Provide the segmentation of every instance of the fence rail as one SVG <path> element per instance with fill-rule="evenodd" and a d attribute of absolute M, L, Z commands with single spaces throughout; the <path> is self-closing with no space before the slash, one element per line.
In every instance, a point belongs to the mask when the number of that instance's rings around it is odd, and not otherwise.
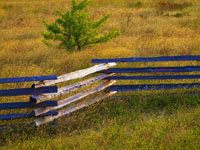
<path fill-rule="evenodd" d="M 82 78 L 88 75 L 95 73 L 99 71 L 105 70 L 116 65 L 116 63 L 109 63 L 105 64 L 105 63 L 103 64 L 95 65 L 95 66 L 85 69 L 77 71 L 63 75 L 59 76 L 57 80 L 47 81 L 45 81 L 39 82 L 33 85 L 34 88 L 37 88 L 42 86 L 46 86 L 62 82 L 64 82 L 75 79 L 80 78 Z"/>
<path fill-rule="evenodd" d="M 58 102 L 58 106 L 51 107 L 45 108 L 39 108 L 35 110 L 34 111 L 35 115 L 37 116 L 42 114 L 43 113 L 47 112 L 51 110 L 58 109 L 62 108 L 66 106 L 83 98 L 90 95 L 103 90 L 115 83 L 117 81 L 109 81 L 105 82 L 101 84 L 96 87 L 91 88 L 80 93 L 76 94 L 72 96 L 59 101 Z"/>
<path fill-rule="evenodd" d="M 33 113 L 16 113 L 14 114 L 0 115 L 0 120 L 10 120 L 17 119 L 28 118 L 35 117 L 35 114 Z M 49 112 L 43 114 L 39 117 L 51 116 L 59 114 L 58 113 L 58 111 L 49 111 Z"/>
<path fill-rule="evenodd" d="M 173 80 L 171 79 L 176 80 L 191 79 L 200 79 L 200 75 L 167 75 L 163 76 L 111 76 L 104 79 L 109 80 L 168 80 L 170 79 Z"/>
<path fill-rule="evenodd" d="M 55 75 L 51 75 L 47 76 L 39 76 L 25 77 L 10 78 L 0 78 L 0 83 L 8 83 L 23 82 L 38 81 L 49 80 L 56 80 L 57 78 L 57 76 Z"/>
<path fill-rule="evenodd" d="M 146 73 L 163 72 L 175 73 L 188 72 L 192 72 L 196 71 L 196 72 L 200 71 L 200 66 L 185 66 L 183 67 L 153 67 L 137 68 L 111 68 L 105 71 L 103 71 L 101 72 L 108 73 Z"/>
<path fill-rule="evenodd" d="M 32 102 L 22 102 L 6 103 L 0 103 L 0 110 L 16 109 L 32 108 L 39 108 L 44 107 L 57 106 L 58 104 L 58 102 L 56 101 L 45 101 L 45 102 L 37 104 Z"/>
<path fill-rule="evenodd" d="M 78 103 L 71 106 L 58 111 L 58 115 L 46 117 L 44 118 L 38 118 L 34 120 L 34 121 L 36 125 L 36 126 L 40 126 L 41 125 L 49 122 L 54 120 L 58 118 L 69 114 L 82 108 L 87 107 L 106 98 L 115 94 L 117 93 L 115 92 L 107 92 L 109 93 L 105 93 L 101 95 L 99 95 L 94 97 L 89 100 Z"/>
<path fill-rule="evenodd" d="M 57 93 L 45 94 L 37 96 L 32 96 L 30 97 L 30 101 L 35 102 L 42 102 L 46 100 L 50 99 L 66 94 L 78 89 L 82 88 L 96 82 L 101 80 L 114 74 L 102 74 L 104 75 L 99 75 L 99 76 L 88 79 L 74 84 L 60 88 L 59 88 Z"/>
<path fill-rule="evenodd" d="M 149 84 L 133 85 L 114 85 L 109 87 L 109 91 L 134 91 L 151 90 L 159 90 L 176 89 L 193 88 L 200 88 L 200 83 L 196 83 L 188 84 L 190 83 L 187 83 L 183 84 Z"/>
<path fill-rule="evenodd" d="M 119 62 L 155 62 L 172 61 L 200 61 L 200 55 L 187 55 L 183 56 L 169 56 L 153 57 L 140 57 L 124 58 L 108 59 L 92 59 L 92 63 L 102 63 Z"/>
<path fill-rule="evenodd" d="M 0 97 L 7 96 L 13 96 L 28 95 L 38 95 L 44 93 L 53 93 L 57 92 L 57 86 L 50 86 L 52 87 L 48 87 L 34 88 L 28 88 L 16 89 L 0 90 Z"/>
<path fill-rule="evenodd" d="M 0 90 L 0 97 L 11 96 L 31 95 L 37 95 L 47 93 L 56 93 L 57 91 L 57 86 L 48 86 L 50 87 L 31 88 L 12 89 L 8 89 Z M 48 107 L 57 106 L 57 101 L 46 101 L 46 102 L 39 104 L 34 103 L 30 102 L 20 102 L 4 103 L 0 103 L 0 110 L 18 109 L 31 108 Z M 26 77 L 8 78 L 2 78 L 0 79 L 0 83 L 7 83 L 26 82 L 32 81 L 49 80 L 54 80 L 58 78 L 54 75 L 49 75 L 51 76 L 40 76 Z M 36 117 L 33 111 L 30 113 L 23 113 L 5 114 L 0 114 L 0 120 L 10 120 L 24 118 Z M 55 115 L 59 112 L 55 111 L 50 111 L 52 112 L 45 113 L 38 117 L 53 115 Z"/>

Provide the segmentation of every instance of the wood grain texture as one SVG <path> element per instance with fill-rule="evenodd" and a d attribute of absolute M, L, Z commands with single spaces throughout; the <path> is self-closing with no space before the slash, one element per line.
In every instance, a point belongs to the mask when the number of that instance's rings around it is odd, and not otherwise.
<path fill-rule="evenodd" d="M 65 94 L 75 90 L 86 86 L 101 80 L 114 74 L 102 74 L 104 75 L 99 75 L 99 76 L 88 79 L 74 84 L 60 88 L 59 88 L 57 93 L 53 93 L 40 95 L 35 95 L 30 97 L 30 101 L 38 103 L 42 102 L 46 100 L 54 98 Z"/>
<path fill-rule="evenodd" d="M 101 84 L 95 87 L 93 87 L 84 91 L 80 93 L 78 93 L 72 96 L 59 101 L 58 102 L 58 106 L 56 106 L 45 108 L 39 108 L 35 110 L 34 111 L 36 116 L 40 115 L 51 110 L 59 109 L 66 106 L 83 98 L 90 95 L 103 90 L 108 87 L 114 84 L 115 83 L 117 82 L 112 80 L 110 81 L 108 81 Z"/>
<path fill-rule="evenodd" d="M 75 79 L 84 77 L 90 74 L 100 71 L 108 69 L 111 67 L 115 66 L 117 64 L 115 63 L 105 63 L 103 64 L 95 65 L 95 66 L 85 69 L 76 71 L 74 72 L 69 73 L 59 76 L 57 80 L 46 81 L 40 82 L 34 84 L 33 87 L 36 88 L 43 86 L 47 86 L 62 82 L 63 82 Z"/>
<path fill-rule="evenodd" d="M 80 103 L 75 104 L 71 106 L 58 111 L 58 115 L 45 117 L 43 118 L 38 118 L 34 120 L 34 121 L 37 127 L 38 126 L 39 126 L 43 124 L 47 123 L 56 119 L 60 117 L 64 116 L 81 109 L 82 108 L 87 107 L 106 98 L 114 94 L 116 94 L 116 92 L 107 92 L 109 93 L 105 93 L 94 97 L 88 100 L 80 102 Z"/>

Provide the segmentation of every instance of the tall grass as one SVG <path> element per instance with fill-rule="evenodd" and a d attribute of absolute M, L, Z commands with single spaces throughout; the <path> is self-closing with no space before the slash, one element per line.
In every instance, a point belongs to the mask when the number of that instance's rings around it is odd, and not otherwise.
<path fill-rule="evenodd" d="M 130 0 L 93 0 L 89 7 L 93 19 L 97 19 L 110 12 L 111 17 L 108 23 L 105 27 L 106 30 L 118 29 L 122 32 L 122 36 L 108 43 L 98 45 L 94 47 L 87 47 L 83 51 L 70 53 L 62 49 L 55 49 L 46 47 L 42 42 L 42 37 L 40 32 L 45 29 L 42 22 L 45 20 L 52 23 L 57 17 L 55 11 L 58 9 L 63 11 L 67 8 L 70 8 L 70 0 L 61 0 L 57 1 L 51 0 L 0 0 L 0 77 L 14 77 L 55 74 L 59 75 L 92 66 L 91 59 L 96 58 L 118 58 L 122 57 L 153 56 L 184 55 L 200 55 L 200 13 L 199 9 L 200 3 L 198 0 L 189 0 L 185 1 L 177 0 L 140 0 L 136 1 Z M 20 130 L 5 132 L 0 135 L 0 141 L 1 149 L 200 149 L 200 134 L 199 130 L 200 118 L 199 105 L 200 101 L 198 94 L 184 94 L 187 90 L 157 91 L 152 96 L 151 92 L 137 92 L 119 93 L 114 99 L 107 99 L 102 102 L 74 113 L 72 115 L 58 119 L 52 123 L 35 129 L 31 127 Z M 135 63 L 123 64 L 119 63 L 117 67 L 172 66 L 199 65 L 199 62 L 168 62 L 164 63 Z M 0 89 L 28 87 L 33 83 L 22 83 L 20 84 L 1 84 Z M 5 102 L 28 101 L 28 96 L 22 97 L 9 97 L 0 98 L 1 102 Z M 165 83 L 169 82 L 178 83 L 177 81 L 147 81 L 150 83 Z M 24 121 L 20 120 L 10 122 L 15 124 L 22 123 L 29 123 L 28 119 Z M 125 82 L 120 82 L 125 84 L 144 83 L 141 81 L 133 82 L 129 81 Z M 8 113 L 14 113 L 16 110 L 10 111 L 1 111 L 1 114 Z M 199 80 L 188 81 L 188 80 L 178 82 L 198 82 Z M 20 110 L 17 112 L 29 112 L 32 110 Z M 7 122 L 1 120 L 1 124 L 6 124 Z"/>

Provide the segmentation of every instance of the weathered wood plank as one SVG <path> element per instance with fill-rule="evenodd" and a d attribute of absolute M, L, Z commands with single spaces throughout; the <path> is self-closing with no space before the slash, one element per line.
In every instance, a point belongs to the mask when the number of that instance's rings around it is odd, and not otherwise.
<path fill-rule="evenodd" d="M 35 114 L 33 113 L 15 113 L 17 114 L 12 114 L 0 115 L 0 120 L 11 120 L 15 119 L 28 118 L 35 117 Z M 45 113 L 40 116 L 41 117 L 47 116 L 58 115 L 58 111 L 51 111 L 46 113 Z"/>
<path fill-rule="evenodd" d="M 149 84 L 133 85 L 113 85 L 108 88 L 110 92 L 111 91 L 134 91 L 151 90 L 159 90 L 176 89 L 193 88 L 200 88 L 200 83 L 195 83 L 189 84 L 191 83 L 186 83 L 184 84 Z"/>
<path fill-rule="evenodd" d="M 55 75 L 49 75 L 47 76 L 37 76 L 27 77 L 23 77 L 9 78 L 0 78 L 0 83 L 8 83 L 23 82 L 38 81 L 49 80 L 56 80 L 57 78 L 57 76 Z"/>
<path fill-rule="evenodd" d="M 38 104 L 31 102 L 23 102 L 7 103 L 0 103 L 0 110 L 15 109 L 31 108 L 38 108 L 45 107 L 56 106 L 58 105 L 57 101 L 46 101 Z"/>
<path fill-rule="evenodd" d="M 171 61 L 200 61 L 200 55 L 187 55 L 183 56 L 169 56 L 153 57 L 140 57 L 124 58 L 108 59 L 92 59 L 92 63 L 102 63 L 119 62 L 154 62 Z"/>
<path fill-rule="evenodd" d="M 38 118 L 34 120 L 36 125 L 36 126 L 40 126 L 41 125 L 49 122 L 60 117 L 64 116 L 76 111 L 89 106 L 106 98 L 116 93 L 117 92 L 107 92 L 109 93 L 105 93 L 94 97 L 89 100 L 83 101 L 79 103 L 75 104 L 71 106 L 58 111 L 58 115 L 54 116 L 51 116 L 43 118 Z"/>
<path fill-rule="evenodd" d="M 104 79 L 107 80 L 164 80 L 173 79 L 177 80 L 186 79 L 200 79 L 200 75 L 168 75 L 164 76 L 111 76 Z"/>
<path fill-rule="evenodd" d="M 110 81 L 108 81 L 101 84 L 97 86 L 86 90 L 80 93 L 78 93 L 72 96 L 59 101 L 58 102 L 58 106 L 56 106 L 45 108 L 39 108 L 35 110 L 34 111 L 36 116 L 37 116 L 44 113 L 49 111 L 52 110 L 59 109 L 68 105 L 85 97 L 95 93 L 101 91 L 115 83 L 117 82 L 112 80 Z"/>
<path fill-rule="evenodd" d="M 144 73 L 159 72 L 178 72 L 176 73 L 181 72 L 191 72 L 200 71 L 200 66 L 186 66 L 182 67 L 153 67 L 137 68 L 111 68 L 107 70 L 103 71 L 100 72 L 107 73 Z"/>
<path fill-rule="evenodd" d="M 85 69 L 77 71 L 63 75 L 59 76 L 57 80 L 47 81 L 39 82 L 34 84 L 33 87 L 36 88 L 43 86 L 47 86 L 58 83 L 67 81 L 75 79 L 84 77 L 90 74 L 103 70 L 105 70 L 116 65 L 116 63 L 109 63 L 105 64 L 106 63 L 102 64 L 96 65 L 95 66 Z"/>
<path fill-rule="evenodd" d="M 0 90 L 0 96 L 13 96 L 28 95 L 38 95 L 44 93 L 56 93 L 57 91 L 57 86 L 50 86 L 48 87 L 43 87 L 35 89 L 36 88 L 26 88 L 16 89 Z"/>
<path fill-rule="evenodd" d="M 100 75 L 96 77 L 91 78 L 77 83 L 70 85 L 65 87 L 59 88 L 57 93 L 53 93 L 40 95 L 35 95 L 30 97 L 30 101 L 34 102 L 39 103 L 43 101 L 57 97 L 65 94 L 75 90 L 91 84 L 101 80 L 114 74 L 103 74 L 105 75 Z"/>

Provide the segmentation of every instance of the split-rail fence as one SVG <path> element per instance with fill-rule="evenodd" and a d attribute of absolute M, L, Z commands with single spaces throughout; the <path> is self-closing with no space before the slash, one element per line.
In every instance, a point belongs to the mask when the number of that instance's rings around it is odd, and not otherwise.
<path fill-rule="evenodd" d="M 193 88 L 200 88 L 200 82 L 194 83 L 193 82 L 187 83 L 165 84 L 140 84 L 124 85 L 114 84 L 119 80 L 172 80 L 195 79 L 200 79 L 200 74 L 196 73 L 200 71 L 200 65 L 160 67 L 127 68 L 112 68 L 118 63 L 127 62 L 125 63 L 142 62 L 153 62 L 176 61 L 182 62 L 185 61 L 200 61 L 200 55 L 189 55 L 185 56 L 173 56 L 151 57 L 136 57 L 128 58 L 106 59 L 93 59 L 91 63 L 101 63 L 89 68 L 62 75 L 57 77 L 56 75 L 42 76 L 27 77 L 9 78 L 0 78 L 0 84 L 7 83 L 25 82 L 34 81 L 38 81 L 37 83 L 33 84 L 31 88 L 0 90 L 0 97 L 9 96 L 30 95 L 29 100 L 26 102 L 0 103 L 0 110 L 15 109 L 34 108 L 34 110 L 29 113 L 19 114 L 0 114 L 0 120 L 10 120 L 22 118 L 27 118 L 34 117 L 34 124 L 37 126 L 50 122 L 60 117 L 67 115 L 84 107 L 88 106 L 104 99 L 120 91 L 127 91 L 150 90 L 161 90 Z M 82 78 L 95 73 L 98 73 L 98 75 L 73 84 L 58 88 L 52 85 L 80 78 Z M 94 87 L 89 88 L 78 93 L 58 101 L 54 101 L 53 99 L 79 89 L 87 86 L 92 84 L 96 83 Z M 151 73 L 164 73 L 171 73 L 171 75 L 156 75 L 126 76 L 120 74 L 126 73 L 131 74 L 140 73 L 144 74 Z M 99 95 L 95 96 L 84 101 L 80 100 L 84 98 L 100 91 L 105 91 Z M 190 74 L 186 75 L 187 72 L 194 72 L 194 74 Z M 177 75 L 173 75 L 173 73 L 180 73 Z M 97 85 L 98 81 L 101 81 L 101 83 Z"/>

